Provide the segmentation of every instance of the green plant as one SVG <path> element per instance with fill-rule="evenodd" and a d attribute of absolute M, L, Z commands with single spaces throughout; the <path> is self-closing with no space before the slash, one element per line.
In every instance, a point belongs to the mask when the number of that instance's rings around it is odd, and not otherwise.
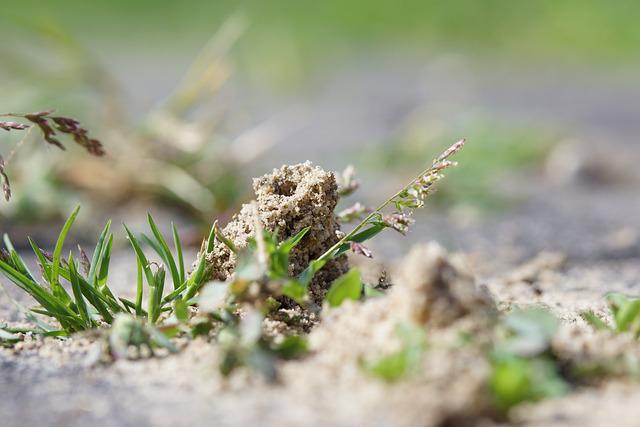
<path fill-rule="evenodd" d="M 259 222 L 256 209 L 255 234 L 244 249 L 239 248 L 223 235 L 215 221 L 203 243 L 193 270 L 187 274 L 181 241 L 177 229 L 171 225 L 172 247 L 160 231 L 152 216 L 147 215 L 151 234 L 138 237 L 125 225 L 125 232 L 135 254 L 137 266 L 136 296 L 134 301 L 114 295 L 108 284 L 108 276 L 113 240 L 109 221 L 99 236 L 91 261 L 81 249 L 76 259 L 71 253 L 65 260 L 62 256 L 65 241 L 79 211 L 79 205 L 63 225 L 52 256 L 48 256 L 34 241 L 30 242 L 42 271 L 44 283 L 36 279 L 5 235 L 6 250 L 0 260 L 0 271 L 15 284 L 33 297 L 40 304 L 31 312 L 57 319 L 62 331 L 42 329 L 41 333 L 65 335 L 106 324 L 111 325 L 110 348 L 115 357 L 121 357 L 131 347 L 152 349 L 154 345 L 174 350 L 166 338 L 182 332 L 194 336 L 215 333 L 223 352 L 222 372 L 228 374 L 239 366 L 248 366 L 258 369 L 271 379 L 276 379 L 275 361 L 295 357 L 306 352 L 306 341 L 297 335 L 276 339 L 262 330 L 262 320 L 277 310 L 287 296 L 307 309 L 307 287 L 317 271 L 329 260 L 350 250 L 363 255 L 372 256 L 363 243 L 388 227 L 404 234 L 411 222 L 410 215 L 413 209 L 421 207 L 444 170 L 456 164 L 448 159 L 465 145 L 461 139 L 434 160 L 431 166 L 373 211 L 332 247 L 314 261 L 297 277 L 289 277 L 289 253 L 307 235 L 308 227 L 280 243 L 277 238 L 278 231 L 264 230 Z M 389 378 L 401 375 L 416 363 L 418 341 L 408 328 L 398 329 L 406 348 L 398 354 L 370 365 L 371 370 Z M 359 270 L 353 269 L 333 283 L 327 294 L 328 305 L 337 306 L 347 299 L 357 300 L 363 296 L 375 296 L 381 293 L 362 285 Z M 207 260 L 218 243 L 225 245 L 237 256 L 237 265 L 234 273 L 226 283 L 213 282 L 205 286 L 205 271 Z M 358 186 L 350 172 L 343 176 L 343 192 L 352 191 Z M 152 262 L 143 249 L 145 243 L 160 259 L 161 263 Z M 191 316 L 190 306 L 199 305 L 198 315 Z M 167 277 L 172 281 L 172 290 L 165 292 Z M 388 205 L 395 206 L 395 212 L 384 213 Z M 145 288 L 147 304 L 143 308 Z M 239 313 L 253 313 L 242 318 Z M 154 327 L 158 324 L 164 325 L 159 330 Z"/>
<path fill-rule="evenodd" d="M 48 255 L 33 240 L 28 239 L 42 271 L 43 285 L 29 269 L 25 262 L 15 250 L 8 236 L 4 236 L 5 249 L 0 257 L 0 270 L 10 281 L 29 294 L 38 302 L 39 306 L 31 311 L 56 319 L 66 334 L 97 327 L 102 323 L 112 324 L 117 314 L 126 313 L 147 319 L 149 324 L 156 324 L 162 313 L 173 310 L 171 304 L 175 299 L 192 297 L 203 283 L 204 257 L 208 251 L 203 251 L 197 268 L 189 277 L 185 277 L 185 268 L 181 243 L 176 229 L 172 226 L 176 256 L 172 254 L 165 239 L 159 231 L 152 217 L 148 217 L 153 238 L 143 237 L 169 268 L 174 288 L 170 294 L 163 295 L 165 283 L 165 266 L 149 262 L 138 240 L 125 225 L 125 230 L 135 253 L 138 269 L 137 291 L 135 301 L 116 296 L 107 284 L 113 241 L 110 221 L 106 224 L 99 237 L 91 261 L 80 248 L 78 257 L 80 262 L 76 261 L 71 253 L 66 260 L 62 256 L 63 247 L 67 236 L 79 212 L 79 205 L 66 221 L 60 233 L 52 255 Z M 146 310 L 142 307 L 145 280 L 148 293 Z M 213 232 L 204 246 L 210 252 L 213 247 Z M 62 284 L 64 280 L 71 286 L 70 294 Z"/>
<path fill-rule="evenodd" d="M 444 177 L 444 171 L 458 164 L 448 159 L 461 151 L 466 141 L 462 139 L 453 144 L 433 160 L 432 164 L 392 196 L 379 205 L 376 209 L 372 210 L 349 232 L 324 253 L 316 259 L 311 261 L 308 267 L 296 278 L 290 280 L 285 294 L 300 302 L 306 299 L 308 285 L 313 277 L 328 261 L 337 257 L 350 250 L 356 253 L 371 257 L 371 252 L 363 243 L 374 237 L 382 231 L 389 228 L 405 234 L 413 221 L 411 214 L 415 209 L 423 207 L 426 199 L 434 190 L 434 185 Z M 357 187 L 350 172 L 347 180 L 351 185 L 351 191 Z M 368 210 L 358 207 L 355 214 L 365 215 Z M 393 212 L 385 212 L 389 206 L 396 208 Z"/>
<path fill-rule="evenodd" d="M 495 408 L 504 413 L 517 404 L 528 401 L 536 401 L 565 394 L 569 389 L 569 385 L 562 377 L 556 362 L 550 350 L 550 345 L 558 326 L 557 321 L 553 315 L 545 310 L 536 308 L 516 310 L 506 315 L 497 327 L 502 336 L 497 339 L 490 354 L 491 372 L 489 380 L 489 386 Z"/>
<path fill-rule="evenodd" d="M 459 161 L 465 162 L 465 174 L 452 174 L 440 188 L 438 193 L 432 200 L 435 205 L 447 207 L 458 204 L 473 207 L 482 212 L 494 212 L 518 202 L 518 197 L 504 192 L 499 184 L 504 180 L 505 174 L 519 173 L 523 170 L 537 169 L 542 166 L 556 138 L 551 132 L 487 120 L 482 118 L 463 119 L 447 125 L 443 132 L 443 123 L 424 116 L 423 111 L 419 110 L 393 140 L 371 151 L 369 156 L 363 160 L 363 166 L 372 171 L 382 169 L 391 171 L 400 175 L 405 174 L 408 167 L 417 166 L 422 158 L 437 146 L 452 137 L 446 128 L 452 128 L 459 132 L 474 135 L 474 143 L 465 149 L 459 156 Z"/>
<path fill-rule="evenodd" d="M 212 236 L 219 236 L 221 242 L 237 253 L 238 263 L 235 273 L 228 282 L 212 282 L 204 286 L 196 298 L 185 298 L 176 301 L 174 314 L 178 323 L 177 328 L 193 336 L 206 335 L 215 330 L 222 355 L 220 369 L 225 376 L 242 366 L 247 366 L 261 373 L 271 381 L 277 380 L 276 361 L 296 358 L 306 353 L 307 349 L 306 339 L 298 335 L 283 336 L 277 339 L 263 331 L 262 324 L 265 317 L 281 306 L 278 300 L 283 296 L 298 296 L 290 293 L 287 285 L 290 279 L 288 272 L 290 252 L 308 232 L 308 227 L 283 242 L 277 242 L 277 232 L 264 231 L 256 221 L 256 236 L 250 239 L 246 248 L 241 251 L 221 235 L 216 223 L 212 229 Z M 191 304 L 198 304 L 198 314 L 194 317 L 189 316 L 187 306 Z"/>
<path fill-rule="evenodd" d="M 18 333 L 24 330 L 9 327 L 6 323 L 0 323 L 0 347 L 10 347 L 21 340 L 20 336 L 16 335 Z"/>
<path fill-rule="evenodd" d="M 270 381 L 275 381 L 279 378 L 276 366 L 277 360 L 288 360 L 297 358 L 307 353 L 308 347 L 306 339 L 297 335 L 287 336 L 278 341 L 263 332 L 262 328 L 263 316 L 257 311 L 249 311 L 240 321 L 227 323 L 220 331 L 217 336 L 222 356 L 220 370 L 223 375 L 227 376 L 240 366 L 247 366 L 261 373 Z"/>
<path fill-rule="evenodd" d="M 640 298 L 632 298 L 619 293 L 609 293 L 606 298 L 614 325 L 610 326 L 606 321 L 601 318 L 592 311 L 585 311 L 581 313 L 582 318 L 597 330 L 609 330 L 618 333 L 628 332 L 632 334 L 636 337 L 640 336 Z"/>
<path fill-rule="evenodd" d="M 358 300 L 362 297 L 363 287 L 360 271 L 354 268 L 353 268 L 334 281 L 326 295 L 325 299 L 326 299 L 330 307 L 336 307 L 342 304 L 346 300 Z"/>
<path fill-rule="evenodd" d="M 423 354 L 426 348 L 426 335 L 422 326 L 410 324 L 399 324 L 397 327 L 397 333 L 401 343 L 401 349 L 394 353 L 377 358 L 369 360 L 363 362 L 362 367 L 366 372 L 387 382 L 394 382 L 412 373 L 418 368 L 421 362 Z"/>
<path fill-rule="evenodd" d="M 115 318 L 111 328 L 108 333 L 107 342 L 107 349 L 110 356 L 114 359 L 127 358 L 131 358 L 130 349 L 133 348 L 137 354 L 132 357 L 141 357 L 144 349 L 152 356 L 154 353 L 154 348 L 164 348 L 173 353 L 177 351 L 175 346 L 166 335 L 154 326 L 146 323 L 142 319 L 138 319 L 127 313 L 119 313 Z"/>

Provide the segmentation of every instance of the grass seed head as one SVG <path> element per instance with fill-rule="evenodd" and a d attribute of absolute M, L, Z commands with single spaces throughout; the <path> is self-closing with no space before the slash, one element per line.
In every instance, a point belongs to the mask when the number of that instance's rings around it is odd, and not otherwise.
<path fill-rule="evenodd" d="M 30 126 L 25 124 L 9 121 L 0 121 L 0 129 L 3 129 L 7 131 L 14 130 L 24 130 L 30 127 Z"/>

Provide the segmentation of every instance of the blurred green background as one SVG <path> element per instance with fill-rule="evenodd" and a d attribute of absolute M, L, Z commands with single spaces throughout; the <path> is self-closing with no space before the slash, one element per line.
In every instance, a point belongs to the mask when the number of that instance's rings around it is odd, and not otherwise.
<path fill-rule="evenodd" d="M 13 181 L 15 196 L 11 203 L 0 202 L 0 215 L 5 224 L 58 219 L 74 202 L 84 202 L 100 216 L 124 214 L 154 205 L 197 223 L 208 223 L 214 215 L 226 215 L 249 196 L 249 177 L 286 162 L 310 159 L 336 170 L 354 162 L 372 181 L 391 187 L 459 136 L 466 136 L 475 143 L 462 160 L 474 160 L 464 175 L 456 172 L 440 198 L 449 206 L 462 202 L 485 212 L 509 206 L 496 183 L 508 171 L 542 170 L 550 152 L 564 139 L 595 135 L 608 141 L 638 136 L 632 117 L 636 107 L 634 76 L 640 61 L 640 2 L 623 0 L 612 2 L 582 0 L 486 1 L 371 0 L 173 1 L 60 1 L 2 0 L 0 59 L 0 110 L 8 112 L 51 109 L 81 119 L 105 144 L 110 157 L 100 163 L 76 149 L 63 154 L 42 145 L 33 134 L 6 168 Z M 22 135 L 1 133 L 0 152 L 6 157 Z"/>

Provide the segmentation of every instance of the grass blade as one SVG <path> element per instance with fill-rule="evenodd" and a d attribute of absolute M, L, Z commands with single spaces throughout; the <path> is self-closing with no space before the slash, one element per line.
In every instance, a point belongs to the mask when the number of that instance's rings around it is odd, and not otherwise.
<path fill-rule="evenodd" d="M 69 254 L 68 263 L 69 266 L 70 280 L 72 287 L 73 294 L 75 299 L 75 305 L 77 308 L 80 315 L 85 323 L 86 328 L 90 328 L 94 325 L 88 313 L 86 304 L 83 296 L 81 291 L 78 277 L 79 275 L 76 269 L 75 263 L 73 259 L 72 254 Z"/>
<path fill-rule="evenodd" d="M 185 280 L 185 268 L 183 252 L 181 241 L 178 233 L 174 223 L 172 221 L 171 226 L 172 234 L 177 258 L 179 273 L 180 284 L 183 284 Z"/>
<path fill-rule="evenodd" d="M 61 258 L 64 243 L 68 233 L 80 210 L 80 204 L 73 211 L 65 223 L 60 233 L 54 250 L 51 274 L 50 280 L 50 284 L 54 294 L 55 295 L 62 300 L 68 302 L 70 301 L 70 297 L 59 282 L 59 274 Z"/>
<path fill-rule="evenodd" d="M 341 305 L 346 299 L 355 300 L 359 300 L 362 293 L 362 284 L 360 271 L 354 268 L 335 280 L 327 293 L 326 298 L 327 301 L 331 307 L 336 307 Z"/>
<path fill-rule="evenodd" d="M 101 263 L 101 259 L 103 256 L 103 250 L 105 242 L 110 234 L 111 220 L 107 221 L 107 222 L 100 235 L 93 253 L 88 277 L 89 283 L 96 287 L 97 287 L 97 279 L 98 267 Z"/>
<path fill-rule="evenodd" d="M 20 271 L 31 278 L 35 281 L 35 277 L 30 271 L 22 259 L 17 253 L 7 233 L 3 235 L 3 240 L 6 248 L 9 252 L 12 259 L 15 265 L 18 266 Z"/>
<path fill-rule="evenodd" d="M 213 230 L 216 238 L 220 241 L 226 246 L 234 253 L 237 254 L 238 250 L 234 243 L 224 235 L 218 226 L 218 221 L 214 222 Z M 211 244 L 211 240 L 209 240 L 208 245 L 209 247 Z"/>
<path fill-rule="evenodd" d="M 137 284 L 136 299 L 135 308 L 136 316 L 140 316 L 142 314 L 143 286 L 143 267 L 139 259 L 136 259 L 137 263 Z"/>
<path fill-rule="evenodd" d="M 172 279 L 174 289 L 180 286 L 182 282 L 173 256 L 163 236 L 160 232 L 150 213 L 147 216 L 149 224 L 153 234 L 154 235 L 159 246 L 159 248 L 154 248 L 165 262 L 169 269 Z"/>
<path fill-rule="evenodd" d="M 99 271 L 97 275 L 97 285 L 103 292 L 108 291 L 110 292 L 107 286 L 107 281 L 109 272 L 111 253 L 112 255 L 113 235 L 111 234 L 108 239 L 105 247 L 99 261 Z"/>
<path fill-rule="evenodd" d="M 310 227 L 306 227 L 299 232 L 293 236 L 285 240 L 279 244 L 279 249 L 280 249 L 287 254 L 301 241 L 310 229 Z"/>
<path fill-rule="evenodd" d="M 133 248 L 137 258 L 142 266 L 144 272 L 148 283 L 150 284 L 153 283 L 154 278 L 150 266 L 149 262 L 144 253 L 137 238 L 133 235 L 126 225 L 124 225 L 125 230 L 128 238 Z"/>

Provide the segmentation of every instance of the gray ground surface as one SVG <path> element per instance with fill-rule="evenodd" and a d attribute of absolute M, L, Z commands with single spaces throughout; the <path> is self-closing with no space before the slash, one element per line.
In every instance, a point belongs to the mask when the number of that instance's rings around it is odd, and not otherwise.
<path fill-rule="evenodd" d="M 578 138 L 613 170 L 627 170 L 631 173 L 612 182 L 584 183 L 577 175 L 559 184 L 548 176 L 514 177 L 513 185 L 524 195 L 524 202 L 512 210 L 470 221 L 435 213 L 420 219 L 408 238 L 409 242 L 437 239 L 452 249 L 467 252 L 479 278 L 503 301 L 520 303 L 543 302 L 570 321 L 581 308 L 603 308 L 601 295 L 611 290 L 640 294 L 640 201 L 636 163 L 640 158 L 640 119 L 640 87 L 627 75 L 575 75 L 571 71 L 553 72 L 473 69 L 467 64 L 447 58 L 428 64 L 407 64 L 395 67 L 366 64 L 337 72 L 322 82 L 303 99 L 293 100 L 308 109 L 309 125 L 283 142 L 265 163 L 270 164 L 313 159 L 331 169 L 343 167 L 362 142 L 386 137 L 406 113 L 423 104 L 442 117 L 454 117 L 466 111 L 481 110 L 499 118 L 560 129 L 568 136 Z M 0 349 L 0 423 L 4 426 L 46 426 L 293 425 L 352 425 L 359 415 L 362 425 L 390 425 L 392 413 L 379 406 L 367 414 L 333 412 L 330 390 L 314 399 L 293 389 L 269 387 L 261 383 L 220 386 L 215 367 L 215 355 L 204 343 L 195 343 L 178 356 L 144 362 L 119 362 L 114 366 L 87 366 L 87 350 L 79 345 L 43 353 L 26 345 L 19 355 Z M 631 385 L 613 384 L 603 388 L 579 391 L 577 395 L 523 410 L 523 425 L 607 425 L 614 416 L 618 425 L 636 425 L 639 389 Z M 501 280 L 515 265 L 543 250 L 560 251 L 568 256 L 567 266 L 544 279 L 541 296 L 526 288 L 512 289 Z M 120 272 L 120 289 L 129 289 L 131 267 L 125 256 L 118 256 L 113 270 Z M 407 241 L 393 238 L 385 247 L 373 246 L 391 259 L 406 252 Z M 4 296 L 0 296 L 0 319 L 19 320 L 18 314 Z M 581 408 L 598 406 L 587 418 Z M 29 302 L 12 289 L 10 293 L 25 303 Z M 267 108 L 256 101 L 256 112 Z"/>

